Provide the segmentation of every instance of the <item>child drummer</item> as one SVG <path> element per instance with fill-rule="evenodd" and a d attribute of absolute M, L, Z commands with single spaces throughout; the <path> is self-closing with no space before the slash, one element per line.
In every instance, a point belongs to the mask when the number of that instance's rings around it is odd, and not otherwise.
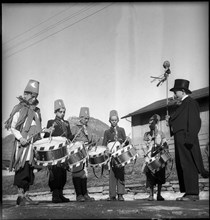
<path fill-rule="evenodd" d="M 109 153 L 114 153 L 112 152 L 119 150 L 116 148 L 120 148 L 122 146 L 122 142 L 125 145 L 129 143 L 124 143 L 126 140 L 126 136 L 124 128 L 118 126 L 119 119 L 118 114 L 116 110 L 112 110 L 111 112 L 110 110 L 109 122 L 111 123 L 111 127 L 107 130 L 104 133 L 103 143 L 102 145 L 104 146 L 108 146 L 108 143 L 114 143 L 112 149 L 109 149 Z M 115 201 L 116 199 L 116 186 L 117 188 L 118 200 L 120 201 L 124 201 L 123 194 L 125 193 L 124 172 L 124 167 L 119 167 L 114 163 L 114 159 L 112 159 L 111 162 L 109 174 L 109 196 L 108 201 Z"/>
<path fill-rule="evenodd" d="M 161 131 L 159 130 L 159 126 L 160 116 L 156 114 L 154 114 L 149 120 L 149 124 L 150 130 L 144 134 L 144 141 L 146 142 L 147 152 L 145 156 L 144 172 L 146 175 L 146 188 L 150 187 L 150 194 L 148 198 L 148 201 L 153 201 L 154 199 L 154 187 L 157 183 L 157 199 L 158 201 L 162 201 L 165 199 L 161 196 L 161 192 L 162 184 L 164 184 L 166 179 L 165 178 L 165 166 L 159 170 L 153 173 L 146 164 L 148 163 L 150 158 L 160 156 L 160 151 L 163 149 L 168 149 L 168 146 L 166 141 L 165 134 Z"/>

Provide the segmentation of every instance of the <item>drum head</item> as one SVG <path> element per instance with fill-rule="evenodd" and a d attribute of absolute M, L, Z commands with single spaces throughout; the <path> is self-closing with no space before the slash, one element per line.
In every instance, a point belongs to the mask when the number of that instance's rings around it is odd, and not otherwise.
<path fill-rule="evenodd" d="M 37 150 L 41 150 L 39 149 L 44 147 L 45 149 L 45 150 L 51 146 L 58 146 L 60 144 L 65 144 L 67 140 L 65 137 L 61 137 L 57 136 L 59 137 L 44 138 L 35 142 L 34 141 L 34 146 Z"/>
<path fill-rule="evenodd" d="M 78 142 L 72 143 L 71 142 L 69 146 L 68 144 L 68 149 L 69 153 L 76 152 L 79 150 L 82 150 L 80 149 L 84 148 L 84 143 L 82 142 L 76 141 Z"/>
<path fill-rule="evenodd" d="M 104 146 L 98 146 L 95 148 L 94 146 L 88 153 L 90 157 L 100 155 L 98 154 L 102 154 L 105 153 L 106 149 L 106 147 Z"/>
<path fill-rule="evenodd" d="M 109 151 L 112 153 L 117 151 L 117 150 L 121 145 L 119 141 L 114 141 L 116 142 L 109 142 L 107 146 Z"/>

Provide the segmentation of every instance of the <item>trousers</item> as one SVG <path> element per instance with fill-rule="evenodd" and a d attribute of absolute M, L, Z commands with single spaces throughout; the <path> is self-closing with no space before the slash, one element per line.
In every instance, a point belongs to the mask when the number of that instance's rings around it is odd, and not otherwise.
<path fill-rule="evenodd" d="M 35 177 L 33 172 L 34 168 L 30 165 L 28 161 L 26 161 L 24 167 L 19 169 L 19 170 L 15 172 L 14 181 L 14 185 L 15 185 L 19 188 L 25 189 L 24 190 L 24 191 L 28 191 L 31 184 L 32 185 L 33 185 L 34 179 Z"/>
<path fill-rule="evenodd" d="M 109 176 L 109 196 L 112 197 L 116 197 L 116 193 L 119 194 L 125 194 L 125 189 L 124 172 L 124 167 L 120 168 L 112 167 L 110 167 Z"/>

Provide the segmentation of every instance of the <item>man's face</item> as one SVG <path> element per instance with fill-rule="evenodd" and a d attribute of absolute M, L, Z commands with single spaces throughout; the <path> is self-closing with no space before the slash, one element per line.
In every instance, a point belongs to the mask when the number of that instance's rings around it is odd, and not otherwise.
<path fill-rule="evenodd" d="M 82 117 L 81 116 L 80 121 L 82 124 L 87 126 L 87 125 L 89 121 L 89 117 L 85 116 L 87 117 Z"/>
<path fill-rule="evenodd" d="M 184 95 L 185 95 L 184 91 L 180 90 L 175 90 L 174 93 L 174 98 L 180 100 L 181 100 Z"/>
<path fill-rule="evenodd" d="M 64 108 L 60 108 L 56 113 L 56 116 L 62 119 L 64 118 L 65 114 L 65 109 Z"/>
<path fill-rule="evenodd" d="M 113 116 L 110 118 L 110 122 L 113 127 L 117 126 L 118 122 L 118 117 L 117 116 Z"/>

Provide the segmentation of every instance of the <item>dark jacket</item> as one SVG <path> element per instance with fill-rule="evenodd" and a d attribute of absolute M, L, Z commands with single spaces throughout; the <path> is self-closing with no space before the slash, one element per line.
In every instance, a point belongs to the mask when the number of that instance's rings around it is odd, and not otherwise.
<path fill-rule="evenodd" d="M 48 128 L 54 125 L 55 130 L 52 132 L 52 136 L 60 136 L 65 137 L 70 140 L 74 139 L 73 138 L 73 136 L 70 129 L 70 125 L 68 121 L 66 120 L 62 120 L 56 117 L 57 118 L 48 121 L 47 124 L 47 128 Z M 49 133 L 45 133 L 44 138 L 46 138 L 50 136 L 50 134 Z"/>
<path fill-rule="evenodd" d="M 200 130 L 201 126 L 201 121 L 199 107 L 198 102 L 193 99 L 189 96 L 183 100 L 182 103 L 177 109 L 173 115 L 171 115 L 169 122 L 170 129 L 171 133 L 171 136 L 176 136 L 177 133 L 182 132 L 183 132 L 184 136 L 183 146 L 187 148 L 189 150 L 189 154 L 192 154 L 194 161 L 199 172 L 202 172 L 203 168 L 203 164 L 200 147 L 198 138 L 198 134 Z M 185 153 L 179 152 L 183 155 Z M 180 162 L 182 163 L 182 159 Z M 180 150 L 182 149 L 181 147 Z"/>
<path fill-rule="evenodd" d="M 108 143 L 114 141 L 115 141 L 115 132 L 113 127 L 110 127 L 109 129 L 104 132 L 103 144 L 101 145 L 106 146 L 107 146 Z M 121 144 L 126 140 L 126 136 L 124 128 L 117 126 L 118 138 L 118 140 Z"/>
<path fill-rule="evenodd" d="M 193 143 L 194 141 L 197 137 L 201 127 L 201 123 L 199 107 L 198 103 L 193 99 L 189 96 L 188 97 L 184 99 L 182 103 L 173 115 L 171 115 L 169 122 L 171 134 L 171 136 L 182 130 L 186 133 L 186 142 L 189 143 Z"/>

